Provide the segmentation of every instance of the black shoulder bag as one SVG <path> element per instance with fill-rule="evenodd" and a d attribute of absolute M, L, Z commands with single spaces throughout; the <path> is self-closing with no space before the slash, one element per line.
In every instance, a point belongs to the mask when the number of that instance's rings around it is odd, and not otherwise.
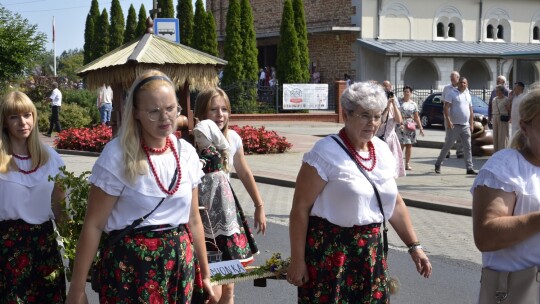
<path fill-rule="evenodd" d="M 378 205 L 383 217 L 383 245 L 384 255 L 387 256 L 388 249 L 388 245 L 387 232 L 388 230 L 386 226 L 386 220 L 381 200 L 378 190 L 374 183 L 361 166 L 357 162 L 355 158 L 351 153 L 335 135 L 331 135 L 332 139 L 348 154 L 357 166 L 360 171 L 366 178 L 373 188 L 378 202 Z"/>

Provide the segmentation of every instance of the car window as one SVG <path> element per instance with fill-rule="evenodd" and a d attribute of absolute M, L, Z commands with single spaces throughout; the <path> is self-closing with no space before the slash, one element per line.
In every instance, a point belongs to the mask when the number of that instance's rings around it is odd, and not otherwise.
<path fill-rule="evenodd" d="M 441 104 L 442 102 L 441 97 L 439 94 L 438 96 L 434 96 L 432 100 L 433 103 L 436 104 Z"/>
<path fill-rule="evenodd" d="M 472 103 L 474 107 L 487 108 L 488 106 L 488 104 L 479 97 L 475 95 L 471 95 Z"/>

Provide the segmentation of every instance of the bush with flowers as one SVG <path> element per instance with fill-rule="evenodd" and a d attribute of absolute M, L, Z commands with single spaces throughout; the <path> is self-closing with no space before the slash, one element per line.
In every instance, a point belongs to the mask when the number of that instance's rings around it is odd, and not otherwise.
<path fill-rule="evenodd" d="M 93 152 L 101 152 L 106 144 L 112 139 L 112 129 L 105 125 L 99 125 L 92 128 L 72 128 L 61 131 L 55 141 L 56 147 L 58 149 L 63 149 L 84 151 Z"/>
<path fill-rule="evenodd" d="M 241 127 L 234 125 L 229 126 L 229 128 L 237 132 L 242 139 L 244 152 L 246 154 L 255 154 L 284 153 L 292 147 L 292 144 L 287 141 L 285 137 L 280 136 L 274 131 L 266 130 L 264 126 L 258 128 L 248 125 Z"/>

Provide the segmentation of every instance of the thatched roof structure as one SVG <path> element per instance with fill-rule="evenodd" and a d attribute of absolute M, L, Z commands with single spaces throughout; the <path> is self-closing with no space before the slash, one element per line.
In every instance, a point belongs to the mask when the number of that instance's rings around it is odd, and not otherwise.
<path fill-rule="evenodd" d="M 129 88 L 137 75 L 148 69 L 158 69 L 165 73 L 181 88 L 188 82 L 190 90 L 201 90 L 218 84 L 218 69 L 226 65 L 227 61 L 210 55 L 152 34 L 147 33 L 139 39 L 125 44 L 82 67 L 77 74 L 82 77 L 86 77 L 86 84 L 89 89 L 96 89 L 105 83 L 110 84 L 118 84 L 125 88 Z"/>

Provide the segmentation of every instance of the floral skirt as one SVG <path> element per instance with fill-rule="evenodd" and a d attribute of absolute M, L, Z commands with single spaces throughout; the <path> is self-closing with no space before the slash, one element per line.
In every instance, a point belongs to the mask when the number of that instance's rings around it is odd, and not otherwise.
<path fill-rule="evenodd" d="M 389 296 L 387 280 L 387 267 L 386 260 L 383 255 L 383 247 L 381 243 L 380 224 L 373 224 L 361 226 L 343 227 L 333 224 L 322 218 L 311 216 L 309 220 L 305 251 L 307 268 L 309 273 L 309 282 L 298 288 L 298 303 L 389 303 Z"/>
<path fill-rule="evenodd" d="M 148 230 L 162 228 L 158 226 L 144 227 L 130 234 L 108 248 L 103 248 L 100 253 L 99 272 L 99 284 L 101 288 L 99 292 L 100 303 L 191 303 L 194 289 L 202 290 L 202 280 L 196 259 L 191 235 L 187 229 L 186 224 L 179 227 L 166 230 Z"/>
<path fill-rule="evenodd" d="M 51 220 L 42 224 L 29 224 L 22 220 L 0 221 L 0 302 L 5 303 L 64 303 L 66 293 L 65 274 L 59 249 Z"/>

